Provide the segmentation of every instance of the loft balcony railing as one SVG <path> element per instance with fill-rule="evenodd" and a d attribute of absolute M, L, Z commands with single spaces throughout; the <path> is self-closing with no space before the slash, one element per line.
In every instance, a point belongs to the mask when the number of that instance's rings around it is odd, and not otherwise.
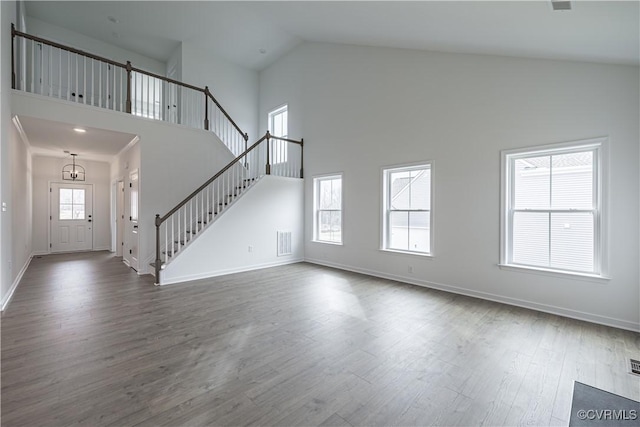
<path fill-rule="evenodd" d="M 287 138 L 275 137 L 268 132 L 163 216 L 158 214 L 155 219 L 156 233 L 156 254 L 154 263 L 156 283 L 160 283 L 160 273 L 168 264 L 173 259 L 211 223 L 237 200 L 264 175 L 271 175 L 298 178 L 303 178 L 303 140 L 299 141 Z"/>
<path fill-rule="evenodd" d="M 247 149 L 248 136 L 235 122 L 211 93 L 208 86 L 201 88 L 149 72 L 136 67 L 130 62 L 122 63 L 39 37 L 20 32 L 12 24 L 12 88 L 26 92 L 144 117 L 211 131 L 216 134 L 236 157 Z"/>

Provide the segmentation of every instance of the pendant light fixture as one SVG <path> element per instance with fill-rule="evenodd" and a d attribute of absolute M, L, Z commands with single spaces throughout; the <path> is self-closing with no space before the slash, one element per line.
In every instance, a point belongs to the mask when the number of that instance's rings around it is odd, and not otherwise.
<path fill-rule="evenodd" d="M 68 164 L 63 167 L 62 172 L 62 180 L 79 181 L 85 181 L 85 169 L 83 166 L 75 164 L 75 161 L 77 154 L 70 154 L 73 160 L 72 164 Z"/>

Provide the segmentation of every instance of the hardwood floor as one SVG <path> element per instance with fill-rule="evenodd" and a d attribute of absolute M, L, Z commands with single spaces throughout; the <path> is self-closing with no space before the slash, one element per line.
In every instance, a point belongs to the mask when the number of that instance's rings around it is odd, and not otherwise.
<path fill-rule="evenodd" d="M 628 357 L 640 358 L 640 334 L 304 263 L 163 287 L 154 287 L 151 278 L 141 278 L 108 253 L 45 256 L 33 260 L 1 321 L 2 426 L 111 425 L 321 425 L 325 426 L 390 425 L 568 425 L 574 379 L 640 401 L 640 378 L 627 373 Z"/>

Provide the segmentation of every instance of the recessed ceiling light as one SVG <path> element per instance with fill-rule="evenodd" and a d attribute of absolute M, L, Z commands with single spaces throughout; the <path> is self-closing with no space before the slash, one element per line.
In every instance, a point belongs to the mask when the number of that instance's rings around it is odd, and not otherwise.
<path fill-rule="evenodd" d="M 74 128 L 73 130 L 78 133 L 86 133 L 86 130 L 82 128 Z"/>
<path fill-rule="evenodd" d="M 120 22 L 118 19 L 112 16 L 108 16 L 107 18 L 110 22 L 115 23 L 116 23 L 116 24 Z"/>

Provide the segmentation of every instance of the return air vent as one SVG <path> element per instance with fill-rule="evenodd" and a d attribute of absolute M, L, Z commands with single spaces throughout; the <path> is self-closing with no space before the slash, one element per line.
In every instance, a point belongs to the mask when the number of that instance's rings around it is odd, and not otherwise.
<path fill-rule="evenodd" d="M 640 376 L 640 361 L 632 359 L 630 359 L 630 373 Z"/>
<path fill-rule="evenodd" d="M 277 256 L 283 256 L 292 254 L 292 235 L 291 231 L 277 231 Z"/>
<path fill-rule="evenodd" d="M 568 11 L 572 9 L 571 2 L 569 1 L 562 1 L 552 0 L 551 2 L 553 10 L 556 11 Z"/>

